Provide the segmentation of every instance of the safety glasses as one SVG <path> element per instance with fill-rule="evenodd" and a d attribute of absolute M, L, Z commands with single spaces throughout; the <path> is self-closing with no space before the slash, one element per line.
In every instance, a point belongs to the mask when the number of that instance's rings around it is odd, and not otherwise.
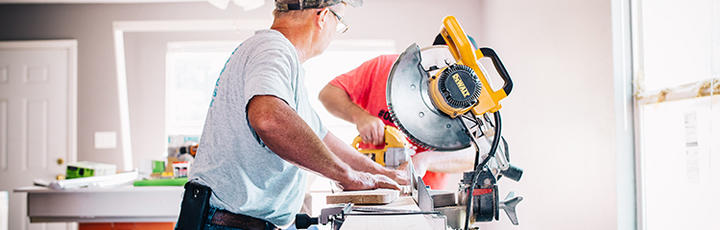
<path fill-rule="evenodd" d="M 349 29 L 350 28 L 348 24 L 344 21 L 344 19 L 333 10 L 329 8 L 327 9 L 337 18 L 339 23 L 337 24 L 336 31 L 339 33 L 346 33 Z"/>

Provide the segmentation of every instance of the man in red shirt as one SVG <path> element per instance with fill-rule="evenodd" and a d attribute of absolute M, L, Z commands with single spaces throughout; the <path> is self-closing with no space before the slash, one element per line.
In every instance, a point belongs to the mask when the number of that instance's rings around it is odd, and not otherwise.
<path fill-rule="evenodd" d="M 386 83 L 393 64 L 399 55 L 383 55 L 367 61 L 355 69 L 336 77 L 323 88 L 318 97 L 329 112 L 340 118 L 355 124 L 363 141 L 369 144 L 378 145 L 384 143 L 384 129 L 385 125 L 396 127 L 390 117 L 386 100 Z M 423 176 L 423 181 L 433 189 L 445 189 L 445 173 L 459 173 L 473 169 L 473 165 L 475 150 L 471 148 L 450 152 L 444 152 L 428 151 L 416 145 L 416 153 L 412 158 L 415 169 L 419 176 Z"/>

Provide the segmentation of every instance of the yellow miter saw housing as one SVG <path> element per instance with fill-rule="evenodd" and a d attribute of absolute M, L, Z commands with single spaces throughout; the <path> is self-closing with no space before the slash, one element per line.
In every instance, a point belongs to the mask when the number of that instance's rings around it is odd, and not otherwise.
<path fill-rule="evenodd" d="M 390 126 L 385 126 L 384 131 L 384 135 L 385 139 L 383 148 L 363 148 L 359 145 L 363 141 L 359 135 L 354 138 L 352 145 L 357 151 L 369 157 L 374 161 L 383 166 L 390 168 L 396 169 L 406 162 L 410 161 L 410 156 L 415 153 L 410 144 L 402 133 L 397 128 Z"/>
<path fill-rule="evenodd" d="M 452 151 L 475 147 L 474 171 L 465 172 L 457 190 L 455 204 L 445 197 L 441 202 L 436 203 L 420 177 L 413 172 L 413 167 L 408 165 L 411 172 L 411 195 L 422 212 L 406 212 L 375 210 L 360 210 L 349 205 L 322 210 L 321 218 L 297 217 L 296 226 L 300 229 L 308 223 L 326 224 L 332 219 L 334 229 L 340 229 L 344 216 L 353 215 L 387 215 L 411 215 L 422 214 L 435 215 L 439 213 L 446 217 L 446 224 L 453 229 L 472 229 L 471 223 L 499 220 L 500 209 L 504 211 L 513 225 L 519 224 L 515 208 L 523 198 L 510 192 L 504 200 L 500 200 L 497 181 L 504 177 L 519 182 L 524 170 L 510 164 L 510 156 L 507 143 L 501 134 L 500 100 L 507 97 L 513 87 L 511 78 L 493 49 L 474 47 L 455 18 L 450 16 L 443 18 L 443 26 L 433 46 L 421 48 L 416 44 L 412 44 L 401 53 L 393 64 L 387 81 L 386 98 L 391 118 L 398 129 L 385 126 L 385 147 L 376 149 L 362 149 L 359 145 L 362 140 L 356 136 L 352 145 L 361 152 L 369 156 L 376 162 L 387 167 L 393 167 L 402 164 L 402 158 L 410 155 L 406 151 L 411 151 L 403 133 L 409 141 L 422 148 L 433 151 Z M 504 83 L 501 89 L 493 90 L 479 60 L 485 57 L 491 59 L 496 71 Z"/>
<path fill-rule="evenodd" d="M 503 177 L 519 182 L 523 170 L 510 164 L 508 146 L 501 134 L 500 101 L 508 96 L 513 88 L 512 80 L 497 54 L 490 48 L 476 48 L 470 41 L 455 17 L 449 16 L 443 19 L 443 25 L 438 40 L 444 43 L 422 48 L 415 44 L 410 45 L 396 60 L 388 76 L 386 98 L 392 120 L 411 142 L 426 149 L 438 151 L 451 151 L 463 149 L 473 146 L 476 151 L 474 171 L 465 172 L 459 188 L 458 205 L 464 206 L 466 219 L 464 225 L 465 229 L 469 229 L 471 223 L 499 220 L 499 210 L 504 210 L 513 224 L 518 224 L 515 206 L 524 198 L 514 196 L 512 192 L 505 200 L 500 200 L 496 181 Z M 491 87 L 487 74 L 478 61 L 486 57 L 491 60 L 495 70 L 504 83 L 501 89 L 495 90 Z M 413 178 L 415 182 L 422 179 Z"/>
<path fill-rule="evenodd" d="M 499 101 L 507 96 L 512 89 L 512 83 L 507 72 L 495 52 L 489 48 L 482 48 L 475 50 L 455 18 L 451 15 L 443 20 L 444 26 L 440 33 L 452 55 L 457 62 L 441 69 L 429 79 L 429 93 L 433 103 L 437 109 L 454 118 L 471 110 L 476 115 L 481 115 L 490 112 L 497 112 L 501 107 Z M 486 56 L 492 59 L 498 72 L 505 82 L 502 89 L 495 91 L 491 89 L 489 82 L 477 63 L 478 60 Z"/>

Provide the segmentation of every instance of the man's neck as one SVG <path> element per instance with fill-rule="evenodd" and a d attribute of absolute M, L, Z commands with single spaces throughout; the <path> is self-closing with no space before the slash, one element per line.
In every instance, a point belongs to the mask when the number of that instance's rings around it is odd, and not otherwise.
<path fill-rule="evenodd" d="M 297 52 L 298 58 L 300 63 L 303 63 L 314 55 L 312 52 L 312 43 L 313 35 L 310 30 L 296 27 L 290 27 L 280 24 L 274 23 L 271 27 L 271 29 L 278 31 L 284 35 L 293 45 Z"/>

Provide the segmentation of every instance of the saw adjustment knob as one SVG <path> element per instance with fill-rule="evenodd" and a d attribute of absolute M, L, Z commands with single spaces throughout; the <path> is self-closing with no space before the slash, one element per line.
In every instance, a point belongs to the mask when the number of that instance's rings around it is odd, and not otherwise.
<path fill-rule="evenodd" d="M 517 216 L 516 207 L 517 206 L 519 202 L 523 200 L 523 196 L 515 196 L 514 192 L 510 192 L 504 200 L 500 202 L 500 208 L 504 210 L 513 225 L 517 225 L 519 224 Z"/>

